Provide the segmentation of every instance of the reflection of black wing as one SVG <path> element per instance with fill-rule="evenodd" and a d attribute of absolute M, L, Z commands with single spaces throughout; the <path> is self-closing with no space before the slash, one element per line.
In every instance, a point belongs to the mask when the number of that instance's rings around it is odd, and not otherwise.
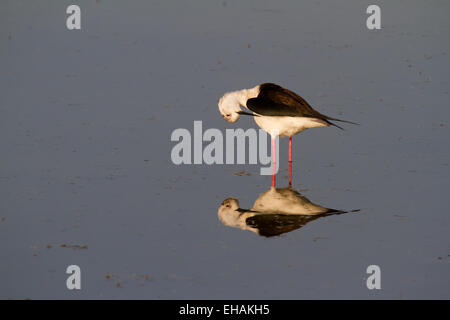
<path fill-rule="evenodd" d="M 246 224 L 251 227 L 258 229 L 259 235 L 267 237 L 277 236 L 300 228 L 310 222 L 326 215 L 327 214 L 321 215 L 310 216 L 300 215 L 294 215 L 272 214 L 261 214 L 253 216 L 246 219 Z"/>
<path fill-rule="evenodd" d="M 272 214 L 260 214 L 252 216 L 246 219 L 246 224 L 249 226 L 258 230 L 259 235 L 267 237 L 271 237 L 281 235 L 281 234 L 293 231 L 302 227 L 308 223 L 317 219 L 332 215 L 346 213 L 346 211 L 342 211 L 333 209 L 329 209 L 329 211 L 325 213 L 316 215 L 312 215 Z"/>

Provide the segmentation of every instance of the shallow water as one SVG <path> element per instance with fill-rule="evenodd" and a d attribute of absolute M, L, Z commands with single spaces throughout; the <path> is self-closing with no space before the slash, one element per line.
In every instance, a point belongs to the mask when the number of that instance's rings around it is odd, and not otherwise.
<path fill-rule="evenodd" d="M 450 298 L 449 136 L 450 4 L 443 1 L 380 1 L 383 29 L 370 32 L 365 26 L 367 1 L 255 2 L 203 1 L 194 4 L 138 1 L 79 1 L 82 12 L 82 31 L 68 31 L 65 26 L 67 2 L 4 1 L 0 13 L 0 150 L 0 298 L 146 298 L 165 299 L 194 298 L 275 299 L 332 298 Z M 203 128 L 255 128 L 254 120 L 242 117 L 234 125 L 223 121 L 217 110 L 217 99 L 226 91 L 252 87 L 266 81 L 278 83 L 301 94 L 319 112 L 356 122 L 361 126 L 345 125 L 345 132 L 334 128 L 315 128 L 293 137 L 293 187 L 311 202 L 330 208 L 353 212 L 321 218 L 280 236 L 268 237 L 222 224 L 216 212 L 224 199 L 235 197 L 243 208 L 251 208 L 258 196 L 270 188 L 271 177 L 259 175 L 259 165 L 173 165 L 170 158 L 172 130 L 180 127 L 193 131 L 193 120 L 202 120 Z M 72 264 L 81 266 L 83 289 L 70 291 L 66 287 L 66 267 Z M 381 266 L 381 290 L 366 289 L 366 267 L 373 264 Z M 276 187 L 287 187 L 287 139 L 281 139 L 281 165 Z"/>

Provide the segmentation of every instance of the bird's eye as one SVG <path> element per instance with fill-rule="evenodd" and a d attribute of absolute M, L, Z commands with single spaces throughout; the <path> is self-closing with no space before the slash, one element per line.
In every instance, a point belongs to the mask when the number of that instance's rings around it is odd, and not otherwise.
<path fill-rule="evenodd" d="M 226 117 L 230 117 L 232 115 L 230 114 L 226 114 Z"/>

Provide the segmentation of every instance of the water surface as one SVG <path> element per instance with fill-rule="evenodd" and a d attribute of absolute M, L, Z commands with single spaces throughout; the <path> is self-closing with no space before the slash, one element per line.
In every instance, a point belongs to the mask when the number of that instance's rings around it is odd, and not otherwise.
<path fill-rule="evenodd" d="M 274 1 L 204 1 L 188 3 L 161 1 L 79 1 L 82 12 L 82 31 L 68 31 L 65 26 L 67 1 L 2 1 L 0 13 L 0 140 L 0 299 L 90 298 L 209 299 L 271 299 L 354 298 L 373 299 L 450 298 L 449 176 L 450 136 L 449 59 L 450 39 L 449 3 L 442 1 L 378 1 L 382 11 L 382 30 L 372 32 L 365 27 L 367 1 Z M 173 165 L 170 159 L 170 135 L 177 127 L 193 131 L 193 121 L 201 120 L 204 128 L 255 128 L 254 120 L 243 117 L 234 125 L 223 121 L 217 110 L 217 100 L 226 91 L 248 88 L 269 80 L 299 93 L 319 112 L 360 123 L 343 131 L 333 128 L 313 128 L 293 138 L 293 187 L 312 202 L 328 208 L 358 212 L 324 217 L 280 236 L 268 237 L 222 224 L 217 213 L 224 198 L 237 197 L 242 208 L 250 208 L 259 195 L 270 189 L 271 177 L 259 175 L 259 165 Z M 78 264 L 82 271 L 82 291 L 70 291 L 65 287 L 67 265 Z M 379 264 L 382 274 L 382 290 L 366 289 L 366 267 Z M 287 187 L 287 139 L 281 139 L 280 166 L 276 187 Z"/>

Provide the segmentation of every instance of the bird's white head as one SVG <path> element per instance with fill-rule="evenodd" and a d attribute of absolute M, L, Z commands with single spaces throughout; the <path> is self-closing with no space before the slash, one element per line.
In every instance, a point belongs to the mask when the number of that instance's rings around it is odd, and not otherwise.
<path fill-rule="evenodd" d="M 218 103 L 219 110 L 222 116 L 226 121 L 231 122 L 235 122 L 239 119 L 240 115 L 238 112 L 242 110 L 241 109 L 239 99 L 237 95 L 233 92 L 229 93 L 227 93 L 223 96 L 220 99 Z"/>

